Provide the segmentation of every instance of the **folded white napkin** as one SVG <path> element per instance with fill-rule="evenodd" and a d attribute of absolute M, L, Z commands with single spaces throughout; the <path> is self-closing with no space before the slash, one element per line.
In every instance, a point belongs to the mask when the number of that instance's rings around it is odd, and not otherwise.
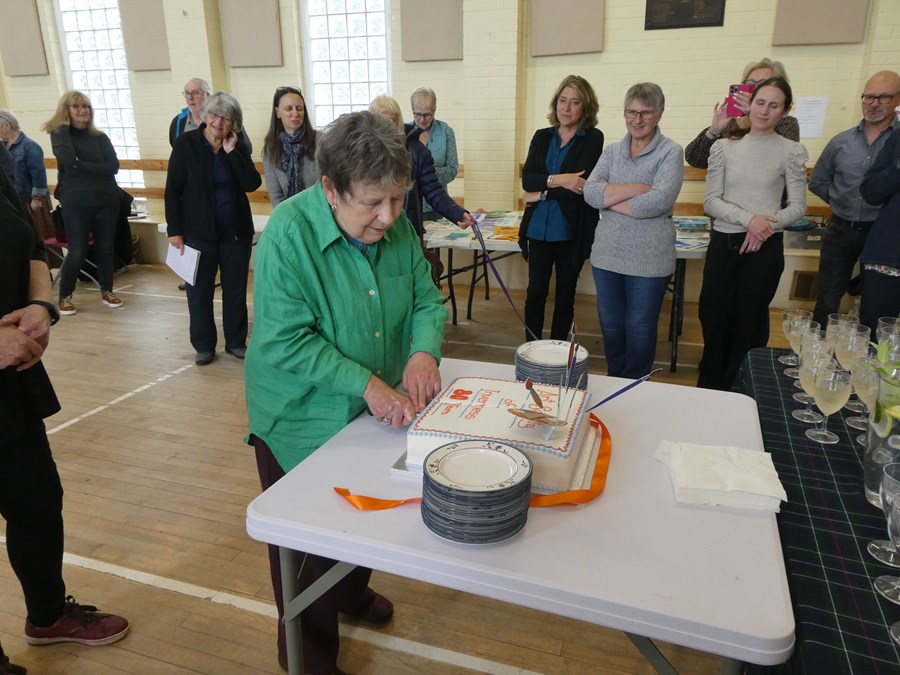
<path fill-rule="evenodd" d="M 661 441 L 655 457 L 669 467 L 677 502 L 689 504 L 717 505 L 779 512 L 781 501 L 786 501 L 787 497 L 768 453 L 733 447 L 703 445 L 681 442 Z"/>

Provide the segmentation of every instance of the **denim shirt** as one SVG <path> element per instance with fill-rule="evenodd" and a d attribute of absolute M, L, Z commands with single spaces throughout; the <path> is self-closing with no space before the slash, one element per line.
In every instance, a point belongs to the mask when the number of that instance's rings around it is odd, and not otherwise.
<path fill-rule="evenodd" d="M 16 168 L 14 177 L 17 193 L 21 201 L 27 200 L 34 196 L 49 196 L 49 192 L 42 148 L 33 140 L 27 137 L 24 133 L 20 132 L 19 138 L 7 148 L 15 161 Z"/>
<path fill-rule="evenodd" d="M 528 229 L 528 239 L 551 242 L 558 241 L 569 241 L 573 239 L 572 227 L 564 216 L 556 200 L 545 200 L 537 204 Z M 575 136 L 585 136 L 585 130 L 581 128 L 565 146 L 561 146 L 561 138 L 556 128 L 547 151 L 546 160 L 547 173 L 551 175 L 560 173 L 562 164 L 569 150 L 572 146 Z"/>

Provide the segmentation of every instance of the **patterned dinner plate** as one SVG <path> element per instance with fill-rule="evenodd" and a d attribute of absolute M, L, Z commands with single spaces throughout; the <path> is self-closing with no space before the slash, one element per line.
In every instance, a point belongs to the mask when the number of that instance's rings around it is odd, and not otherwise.
<path fill-rule="evenodd" d="M 557 340 L 537 340 L 524 343 L 518 347 L 516 354 L 517 359 L 521 359 L 535 365 L 542 366 L 566 366 L 568 358 L 570 346 L 569 342 Z M 583 346 L 578 345 L 576 351 L 576 363 L 586 361 L 588 357 L 588 352 Z"/>
<path fill-rule="evenodd" d="M 435 484 L 458 490 L 474 492 L 488 492 L 507 489 L 517 485 L 531 476 L 532 467 L 530 459 L 523 453 L 515 448 L 505 444 L 486 441 L 470 440 L 448 444 L 435 449 L 425 459 L 424 470 Z"/>

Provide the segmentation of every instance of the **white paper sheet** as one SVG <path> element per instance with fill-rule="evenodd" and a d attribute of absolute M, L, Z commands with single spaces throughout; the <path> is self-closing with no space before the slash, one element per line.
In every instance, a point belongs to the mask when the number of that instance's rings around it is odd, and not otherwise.
<path fill-rule="evenodd" d="M 806 96 L 804 97 L 798 97 L 795 101 L 795 110 L 794 114 L 798 120 L 800 129 L 800 138 L 822 138 L 824 131 L 824 124 L 828 101 L 827 97 L 814 97 Z"/>
<path fill-rule="evenodd" d="M 179 255 L 179 250 L 173 246 L 168 247 L 166 263 L 176 274 L 189 284 L 194 285 L 196 280 L 200 251 L 189 246 L 185 245 L 183 255 Z"/>

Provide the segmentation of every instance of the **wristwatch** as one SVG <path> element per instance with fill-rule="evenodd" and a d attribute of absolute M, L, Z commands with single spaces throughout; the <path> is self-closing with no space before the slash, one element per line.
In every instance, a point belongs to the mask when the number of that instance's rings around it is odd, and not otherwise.
<path fill-rule="evenodd" d="M 61 316 L 57 307 L 51 302 L 40 300 L 32 300 L 27 303 L 29 305 L 36 305 L 44 307 L 49 313 L 51 320 L 51 326 L 55 325 L 60 320 Z"/>
<path fill-rule="evenodd" d="M 539 201 L 546 201 L 547 195 L 547 191 L 542 191 L 539 196 Z"/>

